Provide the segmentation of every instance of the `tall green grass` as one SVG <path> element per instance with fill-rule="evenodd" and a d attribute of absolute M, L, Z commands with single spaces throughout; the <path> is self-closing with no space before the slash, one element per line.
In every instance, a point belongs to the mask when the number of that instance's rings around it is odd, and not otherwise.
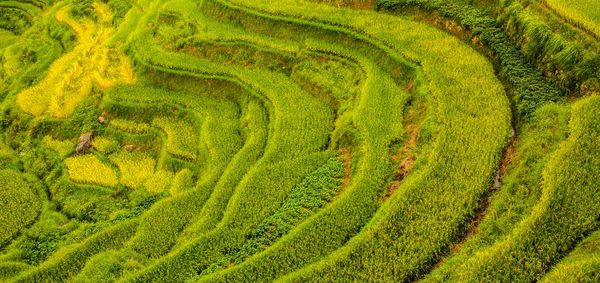
<path fill-rule="evenodd" d="M 570 28 L 559 19 L 555 19 L 552 14 L 545 9 L 541 3 L 518 1 L 507 1 L 500 11 L 499 20 L 507 34 L 520 48 L 521 52 L 536 64 L 538 68 L 544 70 L 544 74 L 554 80 L 557 84 L 568 92 L 586 94 L 592 93 L 600 89 L 600 73 L 594 66 L 600 64 L 600 45 L 592 38 L 584 33 Z"/>
<path fill-rule="evenodd" d="M 559 262 L 542 278 L 541 282 L 595 282 L 600 280 L 600 275 L 598 271 L 600 267 L 600 232 L 596 231 L 579 243 L 575 249 Z"/>
<path fill-rule="evenodd" d="M 520 222 L 529 217 L 535 205 L 539 202 L 542 192 L 540 184 L 542 173 L 550 158 L 569 134 L 568 124 L 570 109 L 567 105 L 549 104 L 538 109 L 530 121 L 522 125 L 514 146 L 507 150 L 508 162 L 501 170 L 501 183 L 497 190 L 489 199 L 489 206 L 473 233 L 463 242 L 458 244 L 443 261 L 438 267 L 425 276 L 424 281 L 441 281 L 446 280 L 459 269 L 460 265 L 478 252 L 490 247 L 495 243 L 510 235 Z"/>
<path fill-rule="evenodd" d="M 3 208 L 3 212 L 0 216 L 0 248 L 6 246 L 9 242 L 38 216 L 42 206 L 40 198 L 19 172 L 11 170 L 0 170 L 0 186 L 3 188 L 0 191 L 0 204 Z"/>

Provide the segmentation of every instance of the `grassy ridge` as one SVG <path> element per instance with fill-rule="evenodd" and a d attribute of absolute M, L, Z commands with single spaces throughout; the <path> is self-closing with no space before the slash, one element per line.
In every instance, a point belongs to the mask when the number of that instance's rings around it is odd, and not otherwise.
<path fill-rule="evenodd" d="M 575 1 L 571 0 L 545 0 L 543 1 L 557 13 L 566 19 L 571 23 L 594 34 L 598 38 L 600 38 L 600 6 L 597 1 L 589 0 L 579 0 Z"/>
<path fill-rule="evenodd" d="M 555 16 L 541 3 L 529 1 L 507 1 L 500 9 L 498 19 L 509 37 L 519 46 L 522 53 L 535 63 L 537 67 L 544 71 L 544 75 L 550 78 L 566 91 L 575 94 L 580 93 L 584 95 L 600 90 L 600 74 L 594 66 L 600 64 L 600 46 L 596 40 L 585 33 L 564 24 L 563 20 Z"/>
<path fill-rule="evenodd" d="M 598 272 L 600 265 L 600 232 L 596 231 L 591 235 L 587 237 L 567 256 L 560 261 L 557 265 L 553 267 L 551 271 L 542 278 L 541 282 L 556 282 L 560 281 L 564 282 L 569 281 L 588 282 L 592 282 L 600 280 L 600 275 Z"/>

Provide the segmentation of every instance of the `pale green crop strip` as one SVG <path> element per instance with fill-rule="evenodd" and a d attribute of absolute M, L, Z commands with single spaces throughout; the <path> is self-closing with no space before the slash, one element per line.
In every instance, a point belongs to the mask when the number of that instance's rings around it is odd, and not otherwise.
<path fill-rule="evenodd" d="M 591 235 L 586 238 L 570 253 L 553 267 L 551 271 L 542 278 L 541 282 L 596 282 L 600 279 L 600 275 L 597 270 L 600 270 L 600 231 L 596 231 Z"/>

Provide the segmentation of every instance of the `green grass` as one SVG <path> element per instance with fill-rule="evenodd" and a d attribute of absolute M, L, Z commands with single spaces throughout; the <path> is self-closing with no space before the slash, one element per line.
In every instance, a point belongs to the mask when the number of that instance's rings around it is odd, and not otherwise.
<path fill-rule="evenodd" d="M 424 278 L 424 281 L 443 281 L 452 278 L 463 262 L 476 254 L 508 236 L 518 225 L 532 213 L 533 208 L 540 199 L 542 192 L 540 185 L 543 171 L 551 156 L 568 136 L 568 123 L 570 108 L 564 105 L 551 104 L 538 109 L 531 120 L 523 126 L 522 131 L 511 154 L 511 163 L 504 169 L 505 173 L 502 177 L 502 184 L 498 192 L 491 196 L 489 206 L 475 233 L 445 259 L 444 264 L 434 270 Z"/>
<path fill-rule="evenodd" d="M 496 243 L 491 247 L 474 255 L 461 266 L 462 273 L 457 273 L 457 280 L 497 280 L 501 278 L 513 280 L 532 280 L 549 269 L 549 264 L 564 254 L 584 235 L 598 229 L 597 216 L 600 208 L 596 201 L 600 196 L 595 184 L 600 174 L 599 168 L 598 149 L 594 144 L 598 138 L 599 120 L 593 113 L 600 105 L 600 97 L 595 96 L 574 104 L 570 125 L 570 136 L 552 156 L 542 174 L 542 194 L 539 201 L 533 209 L 531 215 L 519 224 L 508 237 Z"/>
<path fill-rule="evenodd" d="M 586 94 L 597 92 L 600 88 L 600 74 L 594 66 L 600 63 L 600 46 L 598 41 L 587 33 L 568 24 L 561 18 L 556 16 L 545 6 L 543 1 L 506 1 L 500 10 L 499 20 L 507 34 L 520 49 L 523 54 L 536 63 L 537 67 L 544 70 L 545 75 L 556 81 L 558 85 L 568 92 Z"/>
<path fill-rule="evenodd" d="M 9 31 L 4 29 L 0 29 L 0 49 L 2 49 L 10 45 L 15 42 L 16 38 L 17 38 L 13 33 Z"/>

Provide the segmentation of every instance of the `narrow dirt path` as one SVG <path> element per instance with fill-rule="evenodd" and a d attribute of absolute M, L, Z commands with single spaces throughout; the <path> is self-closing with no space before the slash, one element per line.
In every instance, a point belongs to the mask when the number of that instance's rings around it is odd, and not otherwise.
<path fill-rule="evenodd" d="M 383 196 L 382 201 L 386 201 L 400 186 L 405 177 L 410 173 L 416 160 L 416 152 L 418 139 L 420 131 L 420 126 L 426 116 L 427 110 L 426 102 L 422 101 L 410 106 L 404 115 L 403 121 L 406 124 L 405 131 L 408 135 L 408 139 L 403 144 L 396 154 L 391 157 L 394 162 L 399 162 L 396 173 L 393 180 Z M 413 87 L 412 81 L 411 83 L 410 81 L 404 89 L 408 92 L 412 91 Z"/>
<path fill-rule="evenodd" d="M 344 175 L 342 183 L 342 191 L 350 185 L 352 169 L 352 156 L 349 147 L 344 147 L 340 149 L 341 153 L 341 157 L 343 158 L 344 162 Z"/>

